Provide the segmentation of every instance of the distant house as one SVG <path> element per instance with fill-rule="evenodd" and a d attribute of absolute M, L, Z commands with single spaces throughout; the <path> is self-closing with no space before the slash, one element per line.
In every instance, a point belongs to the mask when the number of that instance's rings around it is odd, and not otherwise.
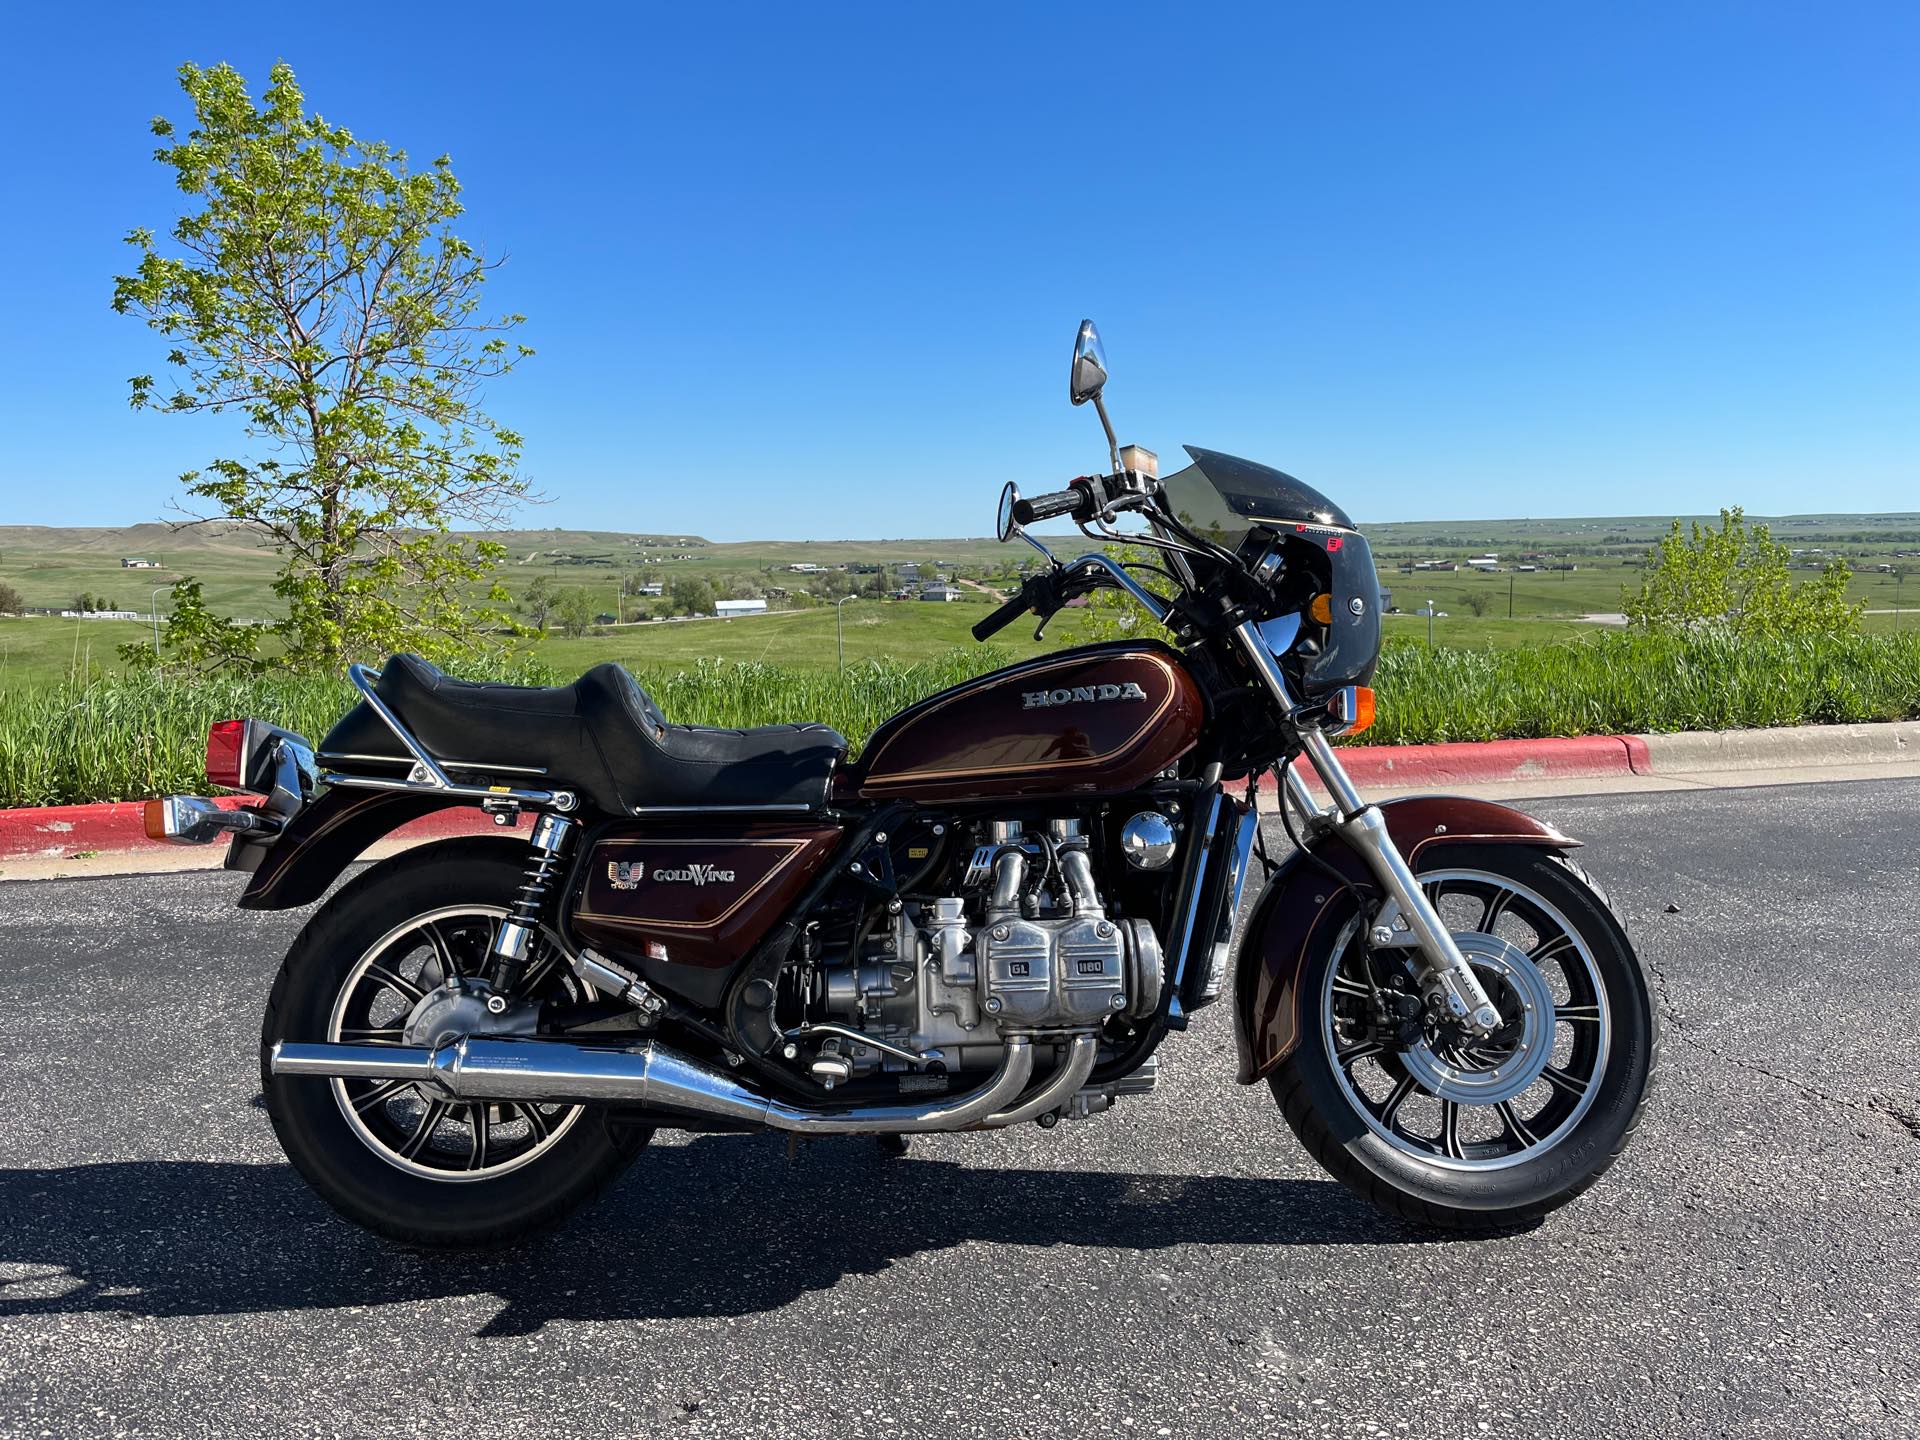
<path fill-rule="evenodd" d="M 593 623 L 597 625 L 609 625 L 618 623 L 616 616 L 613 614 L 604 612 L 595 615 Z"/>
<path fill-rule="evenodd" d="M 922 587 L 919 593 L 919 598 L 924 601 L 945 602 L 957 601 L 961 595 L 959 588 L 950 584 L 933 583 Z"/>
<path fill-rule="evenodd" d="M 123 569 L 153 569 L 162 568 L 159 562 L 155 562 L 147 559 L 137 558 L 122 558 L 121 563 Z"/>
<path fill-rule="evenodd" d="M 651 597 L 660 597 L 664 591 L 664 584 L 660 582 L 649 582 L 640 584 L 636 588 L 635 593 L 640 596 Z"/>
<path fill-rule="evenodd" d="M 761 613 L 766 613 L 768 609 L 767 600 L 763 599 L 718 600 L 715 604 L 716 613 L 722 617 L 727 617 Z"/>

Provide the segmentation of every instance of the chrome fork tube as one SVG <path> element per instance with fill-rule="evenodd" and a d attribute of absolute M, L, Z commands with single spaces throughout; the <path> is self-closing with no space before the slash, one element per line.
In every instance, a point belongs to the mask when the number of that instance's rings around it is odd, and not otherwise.
<path fill-rule="evenodd" d="M 1392 838 L 1381 810 L 1362 799 L 1322 730 L 1302 725 L 1297 730 L 1302 750 L 1334 801 L 1337 829 L 1356 849 L 1384 891 L 1397 903 L 1429 967 L 1428 979 L 1437 984 L 1450 1014 L 1485 1035 L 1499 1026 L 1498 1011 Z M 1251 621 L 1236 627 L 1236 637 L 1285 715 L 1297 708 L 1282 672 Z M 1289 769 L 1286 778 L 1289 796 L 1309 818 L 1324 815 L 1304 781 Z"/>

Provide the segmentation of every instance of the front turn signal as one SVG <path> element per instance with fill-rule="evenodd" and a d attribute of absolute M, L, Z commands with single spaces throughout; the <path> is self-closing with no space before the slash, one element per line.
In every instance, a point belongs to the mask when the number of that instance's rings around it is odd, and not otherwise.
<path fill-rule="evenodd" d="M 1331 596 L 1327 593 L 1321 593 L 1314 596 L 1309 603 L 1308 612 L 1313 621 L 1322 625 L 1331 624 Z"/>
<path fill-rule="evenodd" d="M 1327 711 L 1335 723 L 1333 733 L 1337 735 L 1350 736 L 1361 734 L 1374 724 L 1376 713 L 1375 691 L 1368 686 L 1348 686 L 1340 689 L 1328 700 Z"/>

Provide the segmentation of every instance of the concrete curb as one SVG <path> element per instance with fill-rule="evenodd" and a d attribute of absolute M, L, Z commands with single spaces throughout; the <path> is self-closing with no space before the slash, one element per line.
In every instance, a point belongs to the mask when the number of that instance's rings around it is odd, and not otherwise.
<path fill-rule="evenodd" d="M 1887 724 L 1820 726 L 1643 736 L 1603 736 L 1406 746 L 1343 747 L 1341 756 L 1358 787 L 1402 790 L 1616 778 L 1668 777 L 1920 763 L 1920 721 Z M 0 860 L 46 861 L 110 854 L 182 854 L 185 849 L 145 838 L 139 801 L 102 804 L 0 810 Z M 390 840 L 413 843 L 446 836 L 495 832 L 491 819 L 474 808 L 460 807 L 433 813 L 398 829 Z M 196 852 L 216 864 L 225 847 L 217 844 Z M 235 807 L 242 800 L 230 797 L 220 803 Z"/>
<path fill-rule="evenodd" d="M 1763 729 L 1644 736 L 1652 773 L 1677 775 L 1786 768 L 1801 765 L 1855 765 L 1920 762 L 1920 721 L 1883 724 L 1783 727 Z"/>

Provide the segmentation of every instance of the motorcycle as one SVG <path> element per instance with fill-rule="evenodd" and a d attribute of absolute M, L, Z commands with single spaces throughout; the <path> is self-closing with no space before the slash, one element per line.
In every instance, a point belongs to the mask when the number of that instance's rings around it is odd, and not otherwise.
<path fill-rule="evenodd" d="M 560 1221 L 609 1186 L 659 1129 L 873 1135 L 897 1154 L 909 1135 L 1086 1121 L 1154 1090 L 1161 1043 L 1230 992 L 1241 1085 L 1267 1084 L 1281 1114 L 1319 1164 L 1375 1206 L 1424 1225 L 1483 1231 L 1529 1224 L 1592 1185 L 1632 1137 L 1656 1062 L 1657 1023 L 1646 974 L 1610 904 L 1572 860 L 1577 841 L 1511 808 L 1463 797 L 1364 801 L 1332 744 L 1372 723 L 1382 601 L 1368 542 L 1338 505 L 1282 471 L 1201 448 L 1164 480 L 1152 451 L 1118 444 L 1103 398 L 1107 362 L 1091 321 L 1075 339 L 1069 398 L 1099 413 L 1110 465 L 1051 494 L 1001 493 L 997 536 L 1033 545 L 1045 563 L 972 631 L 982 641 L 1029 612 L 1040 622 L 1101 587 L 1122 591 L 1167 635 L 1070 647 L 993 672 L 917 703 L 882 723 L 859 752 L 818 723 L 741 730 L 675 725 L 621 667 L 604 663 L 564 687 L 463 683 L 406 653 L 349 673 L 362 699 L 318 744 L 255 718 L 219 722 L 209 732 L 208 780 L 253 799 L 234 809 L 191 795 L 148 802 L 148 833 L 185 844 L 227 837 L 246 910 L 308 906 L 382 835 L 445 807 L 478 807 L 501 832 L 438 840 L 373 864 L 339 888 L 301 930 L 272 985 L 260 1041 L 265 1108 L 289 1159 L 334 1209 L 373 1231 L 416 1246 L 503 1245 Z M 1066 516 L 1101 547 L 1064 563 L 1028 527 Z M 1261 780 L 1268 778 L 1293 849 L 1275 863 L 1259 827 Z M 1259 898 L 1236 924 L 1257 865 Z"/>

